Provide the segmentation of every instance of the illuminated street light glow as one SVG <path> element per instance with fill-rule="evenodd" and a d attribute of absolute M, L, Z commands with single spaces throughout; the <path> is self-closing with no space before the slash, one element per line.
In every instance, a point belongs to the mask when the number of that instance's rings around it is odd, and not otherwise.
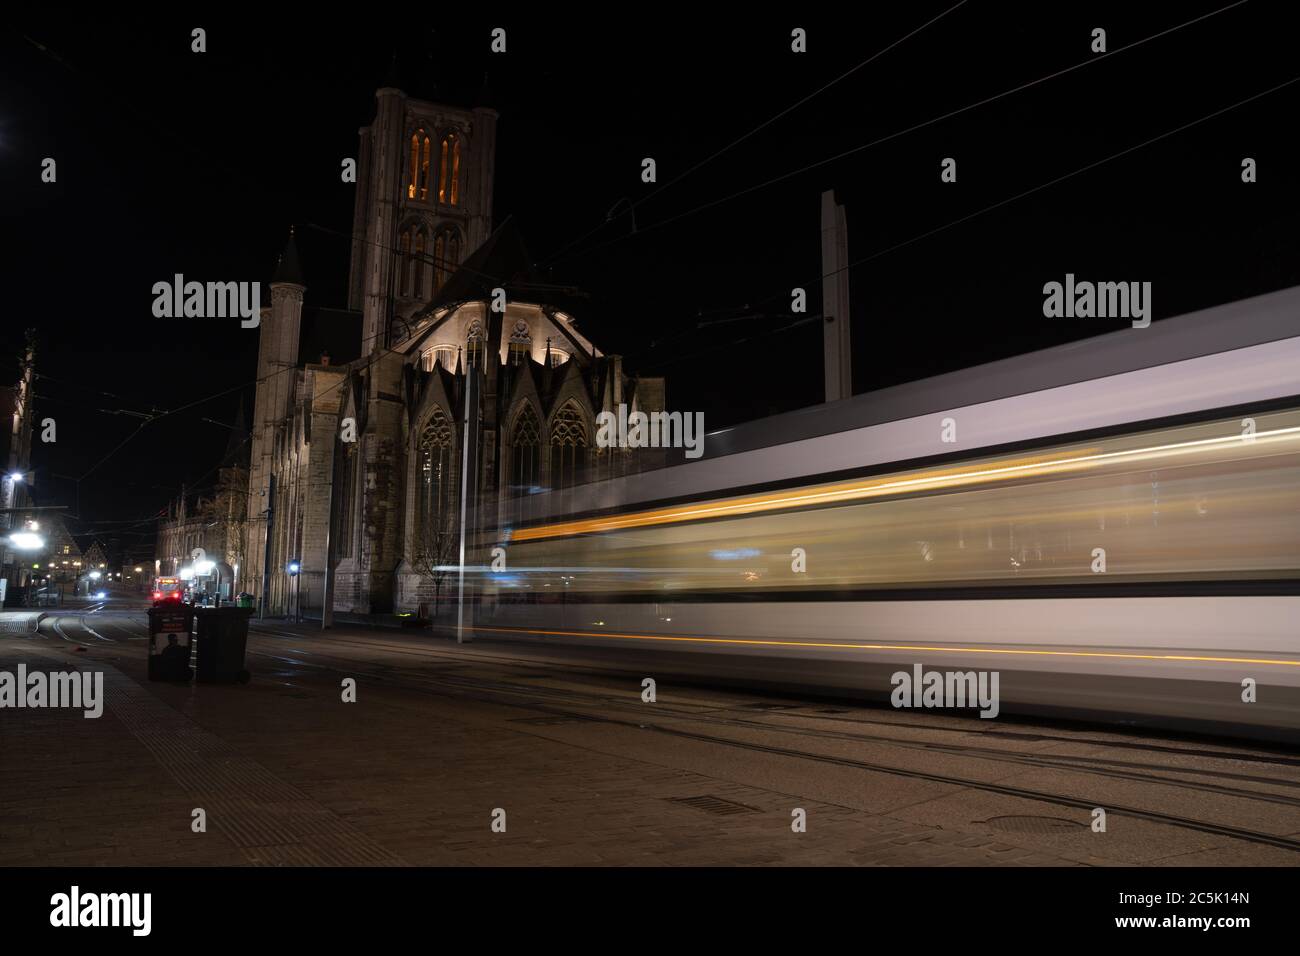
<path fill-rule="evenodd" d="M 10 545 L 17 550 L 28 551 L 40 550 L 45 547 L 45 540 L 41 535 L 28 531 L 13 532 L 9 537 Z"/>
<path fill-rule="evenodd" d="M 206 575 L 211 573 L 215 567 L 215 562 L 208 560 L 198 561 L 194 566 L 194 573 L 200 575 Z"/>
<path fill-rule="evenodd" d="M 195 575 L 195 571 L 193 567 L 186 566 L 181 568 L 178 573 L 179 577 L 184 580 L 192 580 Z"/>

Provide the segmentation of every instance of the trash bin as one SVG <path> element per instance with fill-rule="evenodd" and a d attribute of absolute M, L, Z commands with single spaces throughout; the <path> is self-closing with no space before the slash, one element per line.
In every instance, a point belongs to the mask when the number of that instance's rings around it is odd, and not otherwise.
<path fill-rule="evenodd" d="M 253 601 L 253 594 L 246 592 L 242 592 L 237 595 L 237 606 L 241 608 L 251 608 L 254 606 Z"/>
<path fill-rule="evenodd" d="M 192 641 L 193 609 L 183 605 L 148 608 L 149 637 L 148 676 L 150 680 L 189 681 L 193 675 L 190 663 Z"/>
<path fill-rule="evenodd" d="M 194 679 L 203 683 L 247 683 L 251 676 L 244 663 L 249 619 L 252 612 L 251 608 L 224 606 L 216 608 L 198 608 L 194 610 L 196 628 L 195 639 L 197 650 Z"/>

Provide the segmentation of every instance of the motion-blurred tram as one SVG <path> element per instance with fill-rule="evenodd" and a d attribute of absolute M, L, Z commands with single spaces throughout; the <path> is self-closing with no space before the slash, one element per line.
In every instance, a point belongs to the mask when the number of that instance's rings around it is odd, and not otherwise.
<path fill-rule="evenodd" d="M 1300 287 L 707 435 L 702 459 L 526 499 L 526 519 L 493 535 L 508 557 L 504 569 L 481 571 L 475 627 L 490 636 L 617 648 L 621 658 L 678 674 L 886 699 L 894 672 L 914 666 L 1000 672 L 1003 713 L 1024 712 L 1300 739 Z"/>

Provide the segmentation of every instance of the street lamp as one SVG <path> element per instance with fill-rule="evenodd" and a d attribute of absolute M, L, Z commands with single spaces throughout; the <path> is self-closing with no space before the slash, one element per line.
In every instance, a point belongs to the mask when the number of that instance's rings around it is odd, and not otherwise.
<path fill-rule="evenodd" d="M 11 534 L 8 539 L 11 546 L 17 550 L 24 551 L 36 551 L 45 548 L 45 539 L 40 535 L 31 531 L 16 531 Z"/>
<path fill-rule="evenodd" d="M 300 590 L 300 579 L 301 565 L 300 561 L 296 559 L 291 559 L 286 566 L 286 571 L 294 580 L 294 596 L 295 622 L 298 622 L 300 615 L 300 606 L 299 602 Z"/>

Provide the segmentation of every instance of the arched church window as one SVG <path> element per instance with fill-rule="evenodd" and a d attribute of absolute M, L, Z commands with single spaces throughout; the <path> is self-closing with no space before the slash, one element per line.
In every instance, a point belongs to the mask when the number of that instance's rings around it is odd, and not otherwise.
<path fill-rule="evenodd" d="M 459 231 L 452 227 L 447 227 L 437 233 L 434 240 L 434 295 L 438 294 L 459 265 L 461 252 L 461 240 Z"/>
<path fill-rule="evenodd" d="M 467 368 L 478 368 L 482 361 L 485 336 L 481 322 L 476 319 L 471 324 L 467 333 L 466 355 L 467 359 Z"/>
<path fill-rule="evenodd" d="M 568 401 L 553 418 L 550 443 L 551 453 L 551 467 L 550 482 L 553 489 L 562 490 L 573 486 L 586 463 L 587 443 L 587 430 L 583 415 L 575 403 Z"/>
<path fill-rule="evenodd" d="M 410 145 L 408 188 L 408 199 L 415 199 L 418 184 L 419 150 L 419 138 L 418 133 L 412 133 Z"/>
<path fill-rule="evenodd" d="M 513 499 L 510 518 L 516 523 L 525 519 L 528 515 L 527 497 L 540 482 L 540 429 L 537 417 L 531 405 L 525 404 L 516 419 L 511 433 L 510 448 L 510 483 L 506 493 Z"/>
<path fill-rule="evenodd" d="M 427 201 L 430 182 L 431 140 L 427 132 L 418 128 L 412 135 L 410 145 L 408 198 Z"/>
<path fill-rule="evenodd" d="M 528 359 L 531 352 L 531 336 L 525 322 L 519 321 L 515 326 L 510 336 L 508 348 L 508 360 L 510 365 L 515 366 L 523 365 Z"/>
<path fill-rule="evenodd" d="M 442 138 L 440 148 L 440 175 L 438 193 L 438 202 L 455 206 L 459 204 L 459 180 L 461 148 L 460 137 L 454 132 L 449 132 Z"/>
<path fill-rule="evenodd" d="M 398 295 L 405 295 L 410 279 L 411 253 L 411 245 L 412 233 L 409 227 L 401 232 L 399 240 L 399 266 Z"/>
<path fill-rule="evenodd" d="M 425 295 L 425 282 L 428 238 L 425 226 L 418 223 L 412 223 L 403 228 L 399 236 L 398 253 L 399 263 L 397 292 L 399 296 L 423 299 Z"/>
<path fill-rule="evenodd" d="M 421 228 L 416 234 L 413 255 L 412 271 L 413 275 L 412 296 L 418 299 L 424 299 L 424 284 L 426 249 L 426 232 Z"/>
<path fill-rule="evenodd" d="M 453 430 L 450 418 L 440 407 L 436 407 L 421 431 L 417 451 L 417 531 L 422 542 L 429 543 L 431 535 L 445 533 L 454 520 L 457 489 L 457 479 L 452 457 L 453 448 L 452 443 Z"/>
<path fill-rule="evenodd" d="M 422 354 L 422 366 L 425 372 L 430 372 L 439 364 L 450 371 L 455 371 L 455 366 L 457 349 L 454 345 L 445 344 L 432 347 Z"/>
<path fill-rule="evenodd" d="M 355 517 L 353 513 L 356 503 L 357 457 L 355 443 L 340 443 L 337 461 L 336 486 L 339 490 L 338 508 L 334 516 L 335 526 L 333 530 L 334 539 L 337 543 L 336 557 L 341 558 L 351 557 L 353 550 Z"/>

